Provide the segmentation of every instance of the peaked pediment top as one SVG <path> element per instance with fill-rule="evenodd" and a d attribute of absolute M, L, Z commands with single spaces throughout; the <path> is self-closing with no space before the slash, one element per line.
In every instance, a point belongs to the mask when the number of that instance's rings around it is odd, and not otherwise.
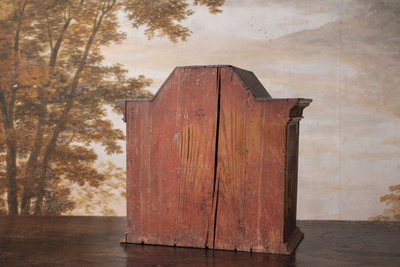
<path fill-rule="evenodd" d="M 177 71 L 191 69 L 202 69 L 200 68 L 209 69 L 219 69 L 224 68 L 231 69 L 238 76 L 242 83 L 244 87 L 252 93 L 255 98 L 266 99 L 270 99 L 272 98 L 265 88 L 252 71 L 245 70 L 235 66 L 226 64 L 221 64 L 219 65 L 197 65 L 181 66 L 177 66 L 172 72 L 169 77 Z M 157 97 L 158 93 L 163 89 L 164 85 L 168 82 L 169 78 L 168 78 L 160 88 L 154 97 Z"/>
<path fill-rule="evenodd" d="M 296 98 L 286 99 L 278 99 L 272 98 L 253 72 L 233 66 L 233 65 L 222 64 L 220 65 L 201 65 L 179 66 L 175 67 L 171 73 L 161 86 L 157 92 L 152 99 L 118 99 L 116 102 L 120 109 L 125 113 L 126 103 L 129 102 L 153 102 L 157 97 L 163 90 L 170 81 L 173 76 L 189 69 L 189 73 L 184 73 L 184 75 L 190 75 L 190 69 L 231 69 L 240 81 L 245 89 L 250 91 L 254 97 L 256 101 L 264 101 L 268 102 L 283 101 L 296 101 L 298 106 L 302 106 L 303 108 L 308 105 L 311 101 L 311 99 L 300 99 Z M 208 72 L 210 76 L 213 72 Z"/>

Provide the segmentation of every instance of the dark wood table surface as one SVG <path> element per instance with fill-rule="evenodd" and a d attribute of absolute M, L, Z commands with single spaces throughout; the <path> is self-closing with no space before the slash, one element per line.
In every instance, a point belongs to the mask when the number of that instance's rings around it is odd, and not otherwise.
<path fill-rule="evenodd" d="M 296 254 L 289 256 L 283 256 L 267 254 L 209 250 L 140 245 L 119 245 L 119 240 L 125 229 L 125 217 L 50 217 L 0 216 L 0 266 L 275 266 L 400 266 L 400 222 L 362 222 L 340 221 L 299 221 L 299 226 L 305 234 L 305 238 L 298 248 Z"/>

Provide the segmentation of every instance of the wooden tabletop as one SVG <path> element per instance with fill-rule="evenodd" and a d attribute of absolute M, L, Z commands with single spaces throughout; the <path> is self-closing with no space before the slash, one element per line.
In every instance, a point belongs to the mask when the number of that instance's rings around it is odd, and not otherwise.
<path fill-rule="evenodd" d="M 271 255 L 267 254 L 209 250 L 139 245 L 120 245 L 119 240 L 125 230 L 125 217 L 48 217 L 0 216 L 0 266 L 230 266 L 299 266 L 400 266 L 400 222 L 361 222 L 339 221 L 298 221 L 299 226 L 305 234 L 305 238 L 301 243 L 295 255 L 287 256 Z"/>

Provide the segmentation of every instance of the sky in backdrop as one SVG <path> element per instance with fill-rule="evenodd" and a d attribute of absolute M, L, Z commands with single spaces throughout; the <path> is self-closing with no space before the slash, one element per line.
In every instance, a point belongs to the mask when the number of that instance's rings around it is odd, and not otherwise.
<path fill-rule="evenodd" d="M 156 38 L 149 40 L 144 36 L 144 28 L 133 29 L 121 13 L 121 30 L 127 34 L 127 39 L 120 44 L 104 48 L 103 53 L 108 64 L 122 63 L 133 76 L 141 74 L 153 79 L 151 90 L 155 93 L 175 66 L 228 64 L 253 71 L 270 94 L 277 98 L 294 97 L 313 98 L 313 102 L 304 112 L 304 118 L 301 123 L 298 204 L 298 219 L 332 219 L 363 220 L 382 213 L 385 207 L 378 198 L 388 192 L 388 185 L 400 184 L 400 1 L 361 0 L 299 1 L 290 0 L 240 1 L 227 1 L 221 14 L 211 15 L 205 7 L 193 7 L 195 14 L 183 23 L 193 32 L 186 42 L 172 43 L 166 39 Z M 121 114 L 109 113 L 116 127 L 125 129 Z M 125 153 L 107 158 L 125 168 Z M 124 215 L 126 200 L 122 199 L 114 205 L 119 215 Z M 101 158 L 106 158 L 105 154 L 98 148 Z"/>

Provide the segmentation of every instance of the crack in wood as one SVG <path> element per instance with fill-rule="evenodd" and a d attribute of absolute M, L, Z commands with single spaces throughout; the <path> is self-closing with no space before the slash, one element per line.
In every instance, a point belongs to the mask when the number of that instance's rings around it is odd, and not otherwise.
<path fill-rule="evenodd" d="M 213 233 L 212 247 L 214 250 L 215 246 L 216 237 L 217 219 L 218 209 L 219 187 L 219 179 L 217 171 L 218 169 L 218 151 L 219 137 L 220 119 L 220 115 L 221 109 L 220 111 L 221 101 L 221 69 L 217 67 L 217 81 L 216 79 L 218 93 L 217 108 L 216 130 L 215 145 L 215 150 L 214 173 L 213 192 L 212 199 L 213 206 L 215 202 L 214 212 Z M 207 235 L 207 239 L 208 241 L 208 237 Z"/>

